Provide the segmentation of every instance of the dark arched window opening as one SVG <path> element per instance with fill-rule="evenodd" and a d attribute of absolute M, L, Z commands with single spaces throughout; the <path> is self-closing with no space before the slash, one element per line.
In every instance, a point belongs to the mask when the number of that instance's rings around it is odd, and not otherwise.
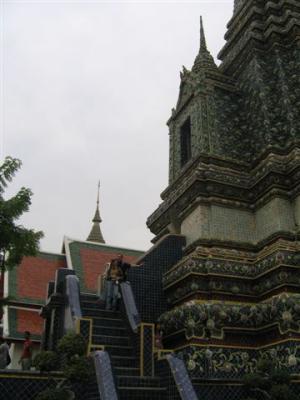
<path fill-rule="evenodd" d="M 180 132 L 181 152 L 181 167 L 183 167 L 191 158 L 191 124 L 190 117 L 189 117 L 180 128 Z"/>

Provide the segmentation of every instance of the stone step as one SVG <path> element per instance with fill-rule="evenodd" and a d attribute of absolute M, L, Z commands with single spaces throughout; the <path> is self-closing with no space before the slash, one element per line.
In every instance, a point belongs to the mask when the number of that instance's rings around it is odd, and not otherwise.
<path fill-rule="evenodd" d="M 82 301 L 82 300 L 80 301 L 81 305 L 81 309 L 86 308 L 100 309 L 104 309 L 104 303 L 99 302 L 99 300 L 87 301 Z"/>
<path fill-rule="evenodd" d="M 114 374 L 116 377 L 123 376 L 139 376 L 139 368 L 137 367 L 115 367 L 117 366 L 113 367 Z"/>
<path fill-rule="evenodd" d="M 93 335 L 97 335 L 114 336 L 128 336 L 128 330 L 124 327 L 120 326 L 116 327 L 107 326 L 95 325 L 93 327 Z"/>
<path fill-rule="evenodd" d="M 83 302 L 85 301 L 90 302 L 95 302 L 99 300 L 99 298 L 96 294 L 82 293 L 80 295 L 80 301 Z"/>
<path fill-rule="evenodd" d="M 117 388 L 119 396 L 119 400 L 162 400 L 166 399 L 166 395 L 167 393 L 166 388 L 134 387 L 128 387 L 119 387 Z M 89 400 L 100 400 L 100 397 L 96 388 L 89 396 Z"/>
<path fill-rule="evenodd" d="M 148 380 L 144 378 L 133 378 L 129 376 L 128 377 L 124 377 L 115 379 L 118 383 L 119 379 L 121 382 L 117 384 L 117 388 L 119 400 L 139 400 L 143 399 L 148 400 L 165 400 L 167 392 L 165 387 L 153 386 Z M 98 388 L 94 386 L 89 392 L 89 400 L 99 399 Z M 137 385 L 133 384 L 137 382 L 139 383 Z"/>
<path fill-rule="evenodd" d="M 87 317 L 108 318 L 114 318 L 122 319 L 122 315 L 120 311 L 115 311 L 102 309 L 92 308 L 88 307 L 90 308 L 82 308 L 82 312 L 83 316 Z"/>
<path fill-rule="evenodd" d="M 139 368 L 139 359 L 133 356 L 129 356 L 111 355 L 110 358 L 111 358 L 111 362 L 114 368 L 123 367 L 127 368 L 125 367 Z"/>
<path fill-rule="evenodd" d="M 130 346 L 130 341 L 129 337 L 123 336 L 100 335 L 99 335 L 93 335 L 92 338 L 92 342 L 93 344 L 106 345 L 125 346 Z"/>
<path fill-rule="evenodd" d="M 128 346 L 112 345 L 107 344 L 106 346 L 105 344 L 105 349 L 109 354 L 111 356 L 117 356 L 130 357 L 134 357 L 134 349 L 132 346 Z M 93 350 L 93 346 L 91 346 L 92 351 Z M 114 363 L 111 364 L 114 365 Z"/>
<path fill-rule="evenodd" d="M 116 380 L 118 387 L 124 387 L 124 386 L 128 387 L 132 387 L 136 388 L 140 387 L 159 388 L 161 387 L 161 382 L 160 378 L 156 377 L 150 377 L 130 376 L 118 376 L 117 375 Z"/>
<path fill-rule="evenodd" d="M 167 393 L 166 388 L 161 388 L 143 387 L 119 386 L 118 389 L 119 396 L 119 400 L 165 400 L 166 398 Z"/>
<path fill-rule="evenodd" d="M 118 327 L 126 328 L 125 322 L 120 318 L 97 317 L 93 317 L 93 327 L 103 326 L 110 327 Z"/>
<path fill-rule="evenodd" d="M 106 344 L 105 349 L 111 356 L 113 355 L 117 355 L 130 357 L 131 356 L 135 356 L 134 348 L 131 346 L 127 346 L 111 345 L 107 345 Z"/>

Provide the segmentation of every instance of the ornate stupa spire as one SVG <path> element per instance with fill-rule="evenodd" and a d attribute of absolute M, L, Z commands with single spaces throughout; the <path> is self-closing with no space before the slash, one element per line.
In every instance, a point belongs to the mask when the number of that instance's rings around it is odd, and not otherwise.
<path fill-rule="evenodd" d="M 198 72 L 203 69 L 213 69 L 217 68 L 213 58 L 207 48 L 206 40 L 205 35 L 202 17 L 201 15 L 200 20 L 200 47 L 199 52 L 195 60 L 194 65 L 192 69 L 193 72 Z"/>
<path fill-rule="evenodd" d="M 236 12 L 241 6 L 244 2 L 244 0 L 234 0 L 234 12 Z"/>
<path fill-rule="evenodd" d="M 100 182 L 99 180 L 98 187 L 97 198 L 97 202 L 95 214 L 93 220 L 92 219 L 93 225 L 89 235 L 87 239 L 89 241 L 100 243 L 105 243 L 103 236 L 101 231 L 100 224 L 102 221 L 101 216 L 100 218 L 99 203 L 100 186 Z"/>
<path fill-rule="evenodd" d="M 207 52 L 206 38 L 205 35 L 204 29 L 202 16 L 200 16 L 200 52 Z"/>

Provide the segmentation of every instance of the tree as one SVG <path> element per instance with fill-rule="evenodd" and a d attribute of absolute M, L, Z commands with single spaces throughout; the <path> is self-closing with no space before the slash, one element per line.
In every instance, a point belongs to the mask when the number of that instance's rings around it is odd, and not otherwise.
<path fill-rule="evenodd" d="M 35 256 L 39 247 L 39 242 L 43 235 L 42 231 L 35 231 L 31 229 L 27 229 L 21 225 L 16 224 L 22 214 L 28 211 L 31 204 L 32 193 L 30 189 L 22 187 L 16 195 L 7 200 L 3 197 L 5 189 L 21 166 L 21 161 L 11 157 L 6 157 L 0 168 L 0 245 L 1 271 L 2 277 L 5 270 L 11 269 L 19 264 L 24 256 Z"/>

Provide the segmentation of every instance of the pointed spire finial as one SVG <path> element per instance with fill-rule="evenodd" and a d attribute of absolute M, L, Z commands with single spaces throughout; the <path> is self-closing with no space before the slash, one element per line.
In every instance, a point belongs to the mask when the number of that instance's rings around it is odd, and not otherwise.
<path fill-rule="evenodd" d="M 99 200 L 100 186 L 100 179 L 98 182 L 98 186 L 97 201 L 97 208 L 99 205 Z"/>
<path fill-rule="evenodd" d="M 101 243 L 105 243 L 103 236 L 101 231 L 100 224 L 102 220 L 100 216 L 99 206 L 100 188 L 100 179 L 98 182 L 96 209 L 94 217 L 92 221 L 93 222 L 93 226 L 87 240 L 90 241 Z"/>
<path fill-rule="evenodd" d="M 204 29 L 202 16 L 200 16 L 200 52 L 203 51 L 207 52 L 207 48 L 205 34 Z"/>
<path fill-rule="evenodd" d="M 207 48 L 206 40 L 202 16 L 200 16 L 200 49 L 195 61 L 194 65 L 192 69 L 193 72 L 198 72 L 204 68 L 207 69 L 215 69 L 217 68 L 213 58 Z"/>

